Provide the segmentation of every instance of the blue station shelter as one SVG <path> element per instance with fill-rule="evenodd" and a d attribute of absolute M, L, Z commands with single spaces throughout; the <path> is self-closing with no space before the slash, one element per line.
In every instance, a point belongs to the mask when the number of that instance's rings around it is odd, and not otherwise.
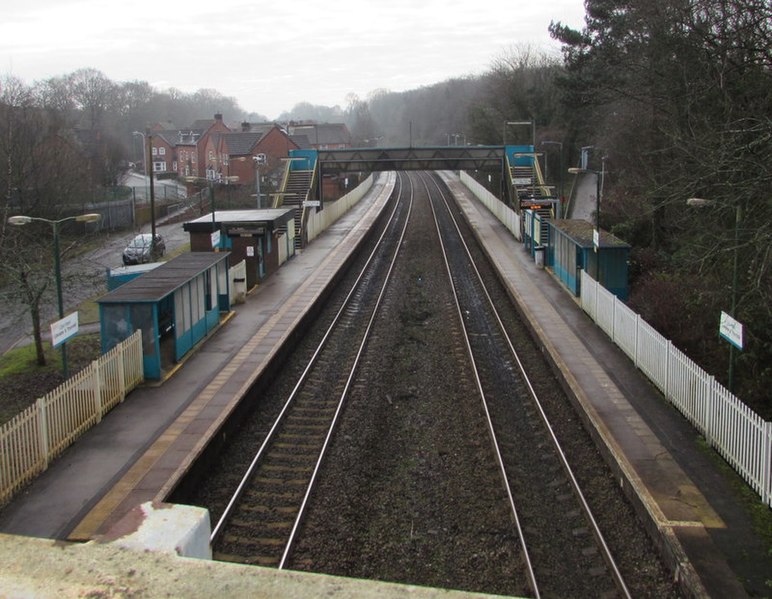
<path fill-rule="evenodd" d="M 220 312 L 227 312 L 230 308 L 227 252 L 195 252 L 183 254 L 121 285 L 98 300 L 100 313 L 101 349 L 104 354 L 140 328 L 142 332 L 144 374 L 146 379 L 160 379 L 164 368 L 179 360 L 219 324 Z"/>
<path fill-rule="evenodd" d="M 593 237 L 594 225 L 588 221 L 575 219 L 561 219 L 549 222 L 550 231 L 547 252 L 546 265 L 551 267 L 556 277 L 576 296 L 580 295 L 580 271 L 584 270 L 604 287 L 623 301 L 628 300 L 629 290 L 628 274 L 630 255 L 630 245 L 606 231 L 600 230 L 598 248 L 594 248 Z"/>

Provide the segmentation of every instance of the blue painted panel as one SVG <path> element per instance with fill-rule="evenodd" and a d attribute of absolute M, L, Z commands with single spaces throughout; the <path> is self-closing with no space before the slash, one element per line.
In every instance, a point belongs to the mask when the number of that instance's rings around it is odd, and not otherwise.
<path fill-rule="evenodd" d="M 206 324 L 207 332 L 211 331 L 218 325 L 219 321 L 219 308 L 215 308 L 214 310 L 211 310 L 206 313 Z"/>
<path fill-rule="evenodd" d="M 508 145 L 505 148 L 505 152 L 511 166 L 525 166 L 532 167 L 534 158 L 531 156 L 523 156 L 515 157 L 516 154 L 534 153 L 534 145 L 516 145 L 512 146 Z"/>
<path fill-rule="evenodd" d="M 193 338 L 191 331 L 187 331 L 175 339 L 175 360 L 179 361 L 194 345 Z"/>
<path fill-rule="evenodd" d="M 205 337 L 207 333 L 207 326 L 206 319 L 204 318 L 193 324 L 191 331 L 192 335 L 193 343 L 197 343 Z"/>
<path fill-rule="evenodd" d="M 303 170 L 314 170 L 318 154 L 316 150 L 290 150 L 289 154 L 291 158 L 299 158 L 302 160 L 292 160 L 290 163 L 290 171 Z"/>

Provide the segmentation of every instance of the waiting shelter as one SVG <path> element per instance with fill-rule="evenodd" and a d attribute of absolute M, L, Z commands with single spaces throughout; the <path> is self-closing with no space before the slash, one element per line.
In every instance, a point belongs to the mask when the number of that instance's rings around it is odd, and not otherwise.
<path fill-rule="evenodd" d="M 190 233 L 191 252 L 225 250 L 231 252 L 230 263 L 234 265 L 246 260 L 246 288 L 251 288 L 278 269 L 281 263 L 294 253 L 295 224 L 294 226 L 295 208 L 282 208 L 216 211 L 183 224 L 184 230 Z"/>
<path fill-rule="evenodd" d="M 596 248 L 593 241 L 594 225 L 586 220 L 571 219 L 549 221 L 550 230 L 546 264 L 551 267 L 557 278 L 576 296 L 580 295 L 580 280 L 579 271 L 583 269 L 598 282 L 621 300 L 627 300 L 629 293 L 629 284 L 628 277 L 630 254 L 630 245 L 606 231 L 600 230 L 598 247 Z"/>
<path fill-rule="evenodd" d="M 228 270 L 229 253 L 225 252 L 195 252 L 183 254 L 121 285 L 98 300 L 100 315 L 101 343 L 102 353 L 106 352 L 138 330 L 142 329 L 144 375 L 146 379 L 160 379 L 163 369 L 178 361 L 219 324 L 220 313 L 230 310 Z"/>

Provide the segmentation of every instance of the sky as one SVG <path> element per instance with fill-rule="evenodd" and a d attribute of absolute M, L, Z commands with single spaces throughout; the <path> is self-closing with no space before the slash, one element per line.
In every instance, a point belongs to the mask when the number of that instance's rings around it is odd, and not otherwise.
<path fill-rule="evenodd" d="M 205 87 L 235 98 L 242 109 L 274 119 L 300 102 L 345 107 L 348 94 L 364 99 L 374 90 L 405 91 L 456 77 L 482 74 L 496 60 L 521 44 L 559 55 L 559 45 L 549 37 L 548 26 L 552 20 L 581 29 L 584 17 L 583 0 L 485 0 L 324 0 L 30 0 L 6 4 L 0 24 L 0 76 L 13 75 L 28 83 L 90 67 L 97 69 L 114 82 L 146 81 L 161 92 L 173 87 L 188 94 Z"/>

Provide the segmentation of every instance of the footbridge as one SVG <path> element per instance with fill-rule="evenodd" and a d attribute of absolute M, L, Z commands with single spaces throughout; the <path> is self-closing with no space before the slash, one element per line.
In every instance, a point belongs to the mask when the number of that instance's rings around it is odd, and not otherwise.
<path fill-rule="evenodd" d="M 273 206 L 295 207 L 295 242 L 302 245 L 304 226 L 309 210 L 323 209 L 325 201 L 335 199 L 327 196 L 325 179 L 352 173 L 369 173 L 383 171 L 429 170 L 477 171 L 496 175 L 500 182 L 499 197 L 503 202 L 517 211 L 526 210 L 536 211 L 544 218 L 554 218 L 560 215 L 560 202 L 553 189 L 545 184 L 539 164 L 539 155 L 532 145 L 496 146 L 416 146 L 389 148 L 352 148 L 290 151 L 284 182 Z"/>

